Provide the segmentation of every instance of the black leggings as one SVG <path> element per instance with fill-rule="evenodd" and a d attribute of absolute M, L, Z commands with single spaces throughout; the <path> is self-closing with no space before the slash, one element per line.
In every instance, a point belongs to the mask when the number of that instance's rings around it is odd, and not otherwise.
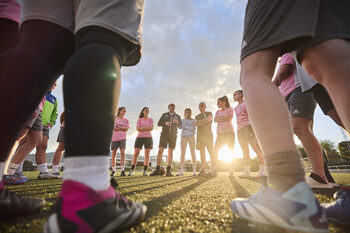
<path fill-rule="evenodd" d="M 9 152 L 26 120 L 35 109 L 50 86 L 56 79 L 58 74 L 63 68 L 66 62 L 72 53 L 74 48 L 74 38 L 71 32 L 55 24 L 39 20 L 29 20 L 24 23 L 21 28 L 21 40 L 16 48 L 0 54 L 0 108 L 4 111 L 0 116 L 1 139 L 0 142 L 0 162 L 6 161 Z"/>

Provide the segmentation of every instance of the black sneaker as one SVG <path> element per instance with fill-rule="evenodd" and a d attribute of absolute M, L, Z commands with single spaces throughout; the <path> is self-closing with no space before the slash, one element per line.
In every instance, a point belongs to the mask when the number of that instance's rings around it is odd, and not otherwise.
<path fill-rule="evenodd" d="M 111 186 L 107 189 L 102 191 L 96 191 L 81 183 L 70 180 L 67 180 L 63 182 L 61 191 L 58 199 L 54 205 L 53 205 L 51 213 L 44 226 L 43 233 L 64 232 L 103 232 L 107 233 L 112 232 L 121 232 L 124 230 L 136 225 L 143 220 L 146 214 L 147 207 L 137 202 L 133 203 L 122 196 Z"/>
<path fill-rule="evenodd" d="M 115 173 L 117 172 L 113 171 L 112 170 L 111 177 L 115 176 Z"/>
<path fill-rule="evenodd" d="M 149 175 L 151 176 L 161 176 L 162 175 L 160 171 L 161 170 L 156 170 Z"/>
<path fill-rule="evenodd" d="M 166 171 L 166 172 L 165 176 L 170 177 L 175 176 L 170 172 L 172 171 Z"/>
<path fill-rule="evenodd" d="M 126 176 L 125 171 L 121 171 L 120 177 L 121 176 Z"/>
<path fill-rule="evenodd" d="M 5 221 L 17 218 L 24 216 L 30 215 L 34 213 L 39 212 L 41 208 L 45 205 L 45 201 L 44 199 L 32 198 L 25 198 L 18 195 L 3 187 L 1 188 L 3 185 L 1 182 L 0 185 L 0 221 Z"/>

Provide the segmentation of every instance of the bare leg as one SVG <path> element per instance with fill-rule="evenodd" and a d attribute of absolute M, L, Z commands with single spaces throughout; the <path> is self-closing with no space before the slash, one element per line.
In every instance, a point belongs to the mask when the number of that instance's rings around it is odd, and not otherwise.
<path fill-rule="evenodd" d="M 172 165 L 173 155 L 173 149 L 172 148 L 168 148 L 168 153 L 167 166 L 171 166 Z"/>
<path fill-rule="evenodd" d="M 64 152 L 65 148 L 64 142 L 59 142 L 59 144 L 55 152 L 53 159 L 53 165 L 59 165 L 60 161 L 61 161 L 63 152 Z"/>
<path fill-rule="evenodd" d="M 205 171 L 206 162 L 205 147 L 203 146 L 202 145 L 200 149 L 201 163 L 201 171 Z"/>
<path fill-rule="evenodd" d="M 192 162 L 193 172 L 196 172 L 196 162 L 195 147 L 195 138 L 193 137 L 189 139 L 189 143 L 191 155 Z"/>
<path fill-rule="evenodd" d="M 115 166 L 116 168 L 116 158 L 117 150 L 112 150 L 112 155 L 111 162 L 112 170 Z"/>
<path fill-rule="evenodd" d="M 157 166 L 160 166 L 162 159 L 162 157 L 164 149 L 163 147 L 159 147 L 159 150 L 157 156 Z"/>
<path fill-rule="evenodd" d="M 263 154 L 262 153 L 260 147 L 256 138 L 254 137 L 249 140 L 249 143 L 254 151 L 257 155 L 259 163 L 259 165 L 264 166 L 265 163 L 264 162 Z"/>
<path fill-rule="evenodd" d="M 120 149 L 121 159 L 121 166 L 125 166 L 125 149 Z"/>
<path fill-rule="evenodd" d="M 149 148 L 147 149 L 145 149 L 145 155 L 144 162 L 144 166 L 149 166 L 150 154 L 151 149 Z"/>
<path fill-rule="evenodd" d="M 135 148 L 134 151 L 134 155 L 132 159 L 132 165 L 136 165 L 138 157 L 140 153 L 140 148 Z"/>
<path fill-rule="evenodd" d="M 328 110 L 327 114 L 337 125 L 343 128 L 344 128 L 344 126 L 336 110 L 334 109 L 333 109 L 329 111 Z"/>
<path fill-rule="evenodd" d="M 28 138 L 26 142 L 18 149 L 13 157 L 13 158 L 12 162 L 17 164 L 21 163 L 24 159 L 34 148 L 40 144 L 42 137 L 42 132 L 40 131 L 30 131 L 28 134 Z"/>
<path fill-rule="evenodd" d="M 180 164 L 180 171 L 183 172 L 184 162 L 185 156 L 187 145 L 187 138 L 185 138 L 181 137 L 181 149 Z M 169 163 L 168 164 L 169 166 Z"/>
<path fill-rule="evenodd" d="M 46 163 L 46 154 L 48 139 L 48 137 L 43 135 L 41 143 L 36 147 L 36 157 L 35 155 L 37 165 L 39 165 L 45 163 Z"/>

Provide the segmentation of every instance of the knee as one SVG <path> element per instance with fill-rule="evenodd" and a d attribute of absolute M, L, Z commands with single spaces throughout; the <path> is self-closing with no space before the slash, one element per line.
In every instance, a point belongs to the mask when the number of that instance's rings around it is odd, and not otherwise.
<path fill-rule="evenodd" d="M 308 134 L 306 133 L 309 133 L 309 130 L 307 126 L 298 124 L 297 124 L 293 125 L 293 127 L 294 134 L 296 134 L 299 138 L 304 136 Z"/>
<path fill-rule="evenodd" d="M 323 73 L 314 58 L 312 58 L 316 55 L 310 54 L 307 56 L 305 56 L 302 62 L 302 64 L 307 73 L 311 76 L 317 81 L 322 84 L 324 81 Z"/>

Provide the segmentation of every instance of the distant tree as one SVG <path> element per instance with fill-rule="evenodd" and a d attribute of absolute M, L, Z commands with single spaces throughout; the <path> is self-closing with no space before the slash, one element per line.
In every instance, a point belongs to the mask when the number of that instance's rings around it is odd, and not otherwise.
<path fill-rule="evenodd" d="M 342 158 L 349 159 L 350 159 L 350 141 L 343 141 L 338 144 L 338 148 L 339 152 L 342 157 Z"/>
<path fill-rule="evenodd" d="M 302 157 L 303 158 L 304 158 L 308 157 L 306 152 L 304 148 L 302 147 L 304 146 L 298 145 L 297 144 L 297 148 Z"/>
<path fill-rule="evenodd" d="M 33 163 L 31 161 L 25 160 L 23 164 L 23 170 L 26 171 L 33 171 L 34 170 Z"/>
<path fill-rule="evenodd" d="M 321 146 L 324 150 L 328 158 L 329 162 L 335 162 L 340 160 L 342 158 L 337 150 L 336 144 L 330 140 L 328 139 L 324 139 L 326 140 L 321 140 L 320 143 Z"/>

